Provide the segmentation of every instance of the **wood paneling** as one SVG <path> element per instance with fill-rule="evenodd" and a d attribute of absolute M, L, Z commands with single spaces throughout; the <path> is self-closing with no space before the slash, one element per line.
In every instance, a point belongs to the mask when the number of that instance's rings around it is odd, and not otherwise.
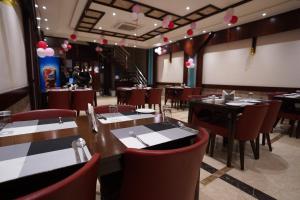
<path fill-rule="evenodd" d="M 29 94 L 29 88 L 27 87 L 23 87 L 25 88 L 22 88 L 14 90 L 4 93 L 0 94 L 0 110 L 4 110 L 6 109 L 20 100 Z"/>

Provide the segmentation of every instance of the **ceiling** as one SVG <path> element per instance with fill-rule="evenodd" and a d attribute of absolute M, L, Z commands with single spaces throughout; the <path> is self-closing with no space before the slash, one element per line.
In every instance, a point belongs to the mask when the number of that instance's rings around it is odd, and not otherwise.
<path fill-rule="evenodd" d="M 110 44 L 116 44 L 124 38 L 127 46 L 143 48 L 151 48 L 162 44 L 162 35 L 167 36 L 171 43 L 186 37 L 186 32 L 190 27 L 191 22 L 196 22 L 197 25 L 193 36 L 228 28 L 228 24 L 224 23 L 223 18 L 226 10 L 230 7 L 234 7 L 234 12 L 239 18 L 238 22 L 235 26 L 267 17 L 293 10 L 300 7 L 300 0 L 196 0 L 135 0 L 62 0 L 36 0 L 36 5 L 37 16 L 41 18 L 38 20 L 39 28 L 43 30 L 46 36 L 67 37 L 75 31 L 80 41 L 98 42 L 100 38 L 106 37 Z M 165 16 L 171 16 L 175 26 L 171 30 L 162 28 L 162 21 Z M 144 16 L 139 17 L 137 21 L 133 20 L 131 8 L 137 4 L 140 6 Z M 136 30 L 129 30 L 119 29 L 120 26 L 124 28 L 129 28 L 136 27 Z M 266 16 L 261 15 L 266 12 Z"/>

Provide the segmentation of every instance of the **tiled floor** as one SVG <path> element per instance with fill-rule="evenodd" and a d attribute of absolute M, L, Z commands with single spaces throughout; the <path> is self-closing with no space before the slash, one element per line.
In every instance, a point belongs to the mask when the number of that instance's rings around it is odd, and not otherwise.
<path fill-rule="evenodd" d="M 213 158 L 205 154 L 202 166 L 200 170 L 200 199 L 203 200 L 223 199 L 221 200 L 248 199 L 271 199 L 296 200 L 300 200 L 300 139 L 292 138 L 286 135 L 287 123 L 276 127 L 273 134 L 271 136 L 273 151 L 269 152 L 267 146 L 261 146 L 260 159 L 254 160 L 250 144 L 247 143 L 245 155 L 245 170 L 241 172 L 239 161 L 238 145 L 235 143 L 233 158 L 233 168 L 226 167 L 226 149 L 222 145 L 222 138 L 217 138 L 216 141 L 215 153 Z M 187 121 L 188 111 L 172 109 L 172 117 L 183 121 Z M 116 104 L 116 98 L 112 97 L 98 97 L 98 105 L 112 104 Z M 97 188 L 98 192 L 97 198 L 99 198 L 99 184 Z"/>

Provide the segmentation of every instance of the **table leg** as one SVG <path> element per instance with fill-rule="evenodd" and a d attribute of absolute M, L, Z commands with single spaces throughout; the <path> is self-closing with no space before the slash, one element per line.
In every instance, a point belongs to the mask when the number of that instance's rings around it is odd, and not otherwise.
<path fill-rule="evenodd" d="M 97 106 L 97 92 L 95 90 L 94 99 L 94 106 Z"/>
<path fill-rule="evenodd" d="M 234 140 L 235 130 L 236 118 L 236 114 L 230 113 L 228 115 L 229 120 L 228 129 L 229 131 L 230 129 L 228 139 L 228 149 L 227 162 L 227 166 L 230 167 L 231 167 L 232 155 Z"/>
<path fill-rule="evenodd" d="M 194 200 L 199 200 L 199 194 L 200 180 L 200 171 L 199 169 L 197 183 L 196 184 L 195 195 Z"/>

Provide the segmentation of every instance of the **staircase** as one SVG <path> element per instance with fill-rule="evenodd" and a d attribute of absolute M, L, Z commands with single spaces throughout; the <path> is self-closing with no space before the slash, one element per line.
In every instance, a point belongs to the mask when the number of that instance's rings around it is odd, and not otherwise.
<path fill-rule="evenodd" d="M 138 67 L 136 65 L 136 79 L 138 84 L 147 85 L 148 81 L 147 83 L 147 80 Z"/>
<path fill-rule="evenodd" d="M 128 51 L 123 47 L 119 46 L 114 46 L 113 49 L 113 54 L 112 58 L 123 67 L 125 67 L 126 70 L 128 67 L 128 58 L 130 55 Z"/>

